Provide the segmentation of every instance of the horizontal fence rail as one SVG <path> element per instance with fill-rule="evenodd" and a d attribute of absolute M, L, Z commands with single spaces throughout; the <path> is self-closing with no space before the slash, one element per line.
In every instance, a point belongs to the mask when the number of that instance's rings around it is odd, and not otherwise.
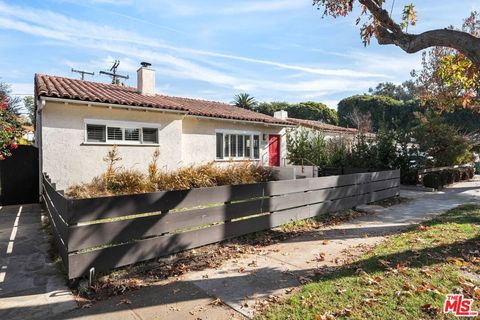
<path fill-rule="evenodd" d="M 393 170 L 294 180 L 275 181 L 263 183 L 205 188 L 81 199 L 68 199 L 56 187 L 45 173 L 43 180 L 44 189 L 43 197 L 53 229 L 53 234 L 70 279 L 83 276 L 93 267 L 98 271 L 107 270 L 209 244 L 250 233 L 268 229 L 293 221 L 304 219 L 335 211 L 345 209 L 399 195 L 400 178 L 400 170 Z"/>

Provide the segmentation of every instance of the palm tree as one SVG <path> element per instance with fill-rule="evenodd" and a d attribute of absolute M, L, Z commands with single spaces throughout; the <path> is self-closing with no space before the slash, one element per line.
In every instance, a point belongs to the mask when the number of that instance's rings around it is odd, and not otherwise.
<path fill-rule="evenodd" d="M 234 100 L 232 103 L 236 106 L 242 108 L 251 110 L 252 109 L 256 107 L 258 103 L 257 102 L 254 97 L 251 96 L 247 93 L 241 93 L 234 96 Z"/>

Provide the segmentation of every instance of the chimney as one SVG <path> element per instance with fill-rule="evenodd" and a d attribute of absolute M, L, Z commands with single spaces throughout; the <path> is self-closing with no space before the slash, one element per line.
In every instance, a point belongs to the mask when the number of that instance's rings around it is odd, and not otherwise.
<path fill-rule="evenodd" d="M 137 89 L 141 94 L 146 95 L 155 95 L 155 70 L 151 69 L 151 64 L 147 62 L 141 62 L 141 67 L 137 71 Z"/>
<path fill-rule="evenodd" d="M 278 110 L 280 111 L 275 111 L 274 114 L 274 118 L 280 119 L 282 120 L 286 120 L 288 117 L 288 112 L 284 110 Z"/>

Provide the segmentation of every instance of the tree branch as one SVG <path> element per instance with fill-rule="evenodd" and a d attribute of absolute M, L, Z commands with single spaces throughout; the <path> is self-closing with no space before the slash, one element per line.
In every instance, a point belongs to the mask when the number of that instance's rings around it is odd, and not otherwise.
<path fill-rule="evenodd" d="M 449 47 L 457 50 L 471 60 L 474 64 L 480 68 L 480 38 L 474 36 L 466 32 L 448 29 L 440 29 L 428 31 L 418 34 L 411 34 L 405 33 L 399 25 L 392 20 L 388 12 L 380 6 L 373 0 L 359 0 L 359 3 L 365 6 L 372 15 L 378 24 L 375 35 L 380 45 L 386 45 L 393 44 L 399 47 L 407 53 L 414 53 L 427 48 L 439 46 L 442 47 Z"/>
<path fill-rule="evenodd" d="M 382 45 L 386 45 L 393 44 L 399 47 L 407 53 L 414 53 L 430 47 L 447 47 L 455 49 L 463 54 L 479 67 L 480 65 L 480 39 L 468 33 L 460 31 L 448 29 L 440 29 L 427 31 L 417 35 L 403 33 L 400 35 L 396 35 L 381 26 L 377 31 L 376 37 L 379 44 Z"/>

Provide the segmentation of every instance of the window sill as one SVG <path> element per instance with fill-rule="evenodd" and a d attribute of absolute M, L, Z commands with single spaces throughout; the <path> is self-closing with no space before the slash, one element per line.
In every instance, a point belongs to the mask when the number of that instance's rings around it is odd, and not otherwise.
<path fill-rule="evenodd" d="M 260 159 L 242 158 L 235 158 L 231 159 L 215 159 L 214 162 L 242 162 L 249 161 L 251 162 L 256 161 L 260 161 Z"/>
<path fill-rule="evenodd" d="M 150 147 L 157 147 L 160 145 L 157 143 L 129 143 L 121 142 L 117 143 L 107 142 L 84 142 L 80 144 L 82 145 L 91 146 L 133 146 L 141 147 L 143 146 Z"/>

